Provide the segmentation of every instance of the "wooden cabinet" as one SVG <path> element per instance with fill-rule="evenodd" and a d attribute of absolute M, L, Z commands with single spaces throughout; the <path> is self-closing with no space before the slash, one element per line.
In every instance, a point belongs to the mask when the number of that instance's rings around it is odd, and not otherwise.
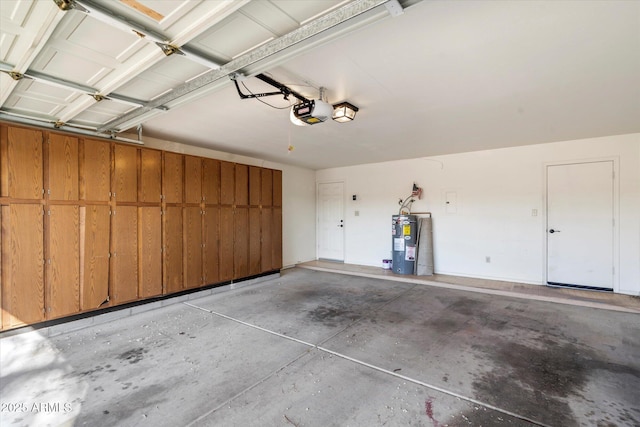
<path fill-rule="evenodd" d="M 259 206 L 261 203 L 261 168 L 253 166 L 249 166 L 249 204 L 252 206 Z"/>
<path fill-rule="evenodd" d="M 189 289 L 241 279 L 278 269 L 282 264 L 282 175 L 280 171 L 117 143 L 112 141 L 70 136 L 59 132 L 0 124 L 0 320 L 2 330 Z"/>
<path fill-rule="evenodd" d="M 47 318 L 56 318 L 80 312 L 80 267 L 79 210 L 78 206 L 66 205 L 50 205 L 47 212 L 49 224 L 48 231 L 48 258 L 46 264 L 46 288 L 48 292 L 47 305 Z"/>
<path fill-rule="evenodd" d="M 164 293 L 167 294 L 179 291 L 183 289 L 183 242 L 182 235 L 183 231 L 182 212 L 182 207 L 167 207 L 163 216 L 164 225 L 163 230 L 163 238 L 164 246 L 163 251 L 164 255 L 163 262 L 164 288 Z"/>
<path fill-rule="evenodd" d="M 273 249 L 272 237 L 273 221 L 272 208 L 262 208 L 261 213 L 261 271 L 266 272 L 271 271 L 273 255 L 272 251 Z"/>
<path fill-rule="evenodd" d="M 111 175 L 111 143 L 103 141 L 85 139 L 80 144 L 79 164 L 80 170 L 80 199 L 95 202 L 109 202 L 111 191 L 110 179 Z"/>
<path fill-rule="evenodd" d="M 203 177 L 203 181 L 202 194 L 204 203 L 209 204 L 220 204 L 220 161 L 211 159 L 202 159 Z"/>
<path fill-rule="evenodd" d="M 261 178 L 261 202 L 262 206 L 268 207 L 272 206 L 273 196 L 273 183 L 272 178 L 273 174 L 271 169 L 262 169 Z"/>
<path fill-rule="evenodd" d="M 272 239 L 272 270 L 278 270 L 282 268 L 282 208 L 273 208 L 272 225 L 273 227 L 271 231 Z"/>
<path fill-rule="evenodd" d="M 43 149 L 42 145 L 43 139 L 42 132 L 36 130 L 8 127 L 7 132 L 7 137 L 2 139 L 2 146 L 0 152 L 2 156 L 2 195 L 16 199 L 41 199 L 43 195 Z"/>
<path fill-rule="evenodd" d="M 2 291 L 3 329 L 38 322 L 45 319 L 44 302 L 44 274 L 43 267 L 44 261 L 43 234 L 43 207 L 39 204 L 15 204 L 1 207 L 2 230 Z"/>
<path fill-rule="evenodd" d="M 139 251 L 139 286 L 138 293 L 140 298 L 146 298 L 162 294 L 162 246 L 161 207 L 139 207 L 138 212 L 139 216 L 138 221 Z"/>
<path fill-rule="evenodd" d="M 62 135 L 53 134 L 49 136 L 48 150 L 48 195 L 50 200 L 70 201 L 79 199 L 79 170 L 78 139 L 73 137 Z"/>
<path fill-rule="evenodd" d="M 112 217 L 111 282 L 111 287 L 112 303 L 117 304 L 134 300 L 138 298 L 138 216 L 137 207 L 133 206 L 118 206 L 113 212 Z"/>
<path fill-rule="evenodd" d="M 278 170 L 272 170 L 272 196 L 273 198 L 272 203 L 274 207 L 282 207 L 282 171 Z"/>
<path fill-rule="evenodd" d="M 249 167 L 245 165 L 235 164 L 235 193 L 234 202 L 236 206 L 247 206 L 249 203 Z"/>
<path fill-rule="evenodd" d="M 219 277 L 220 281 L 227 281 L 233 279 L 234 271 L 234 214 L 233 207 L 223 206 L 220 208 L 219 243 Z"/>
<path fill-rule="evenodd" d="M 109 281 L 110 231 L 110 207 L 105 205 L 94 205 L 79 208 L 80 238 L 80 280 L 81 310 L 90 310 L 97 309 L 109 300 Z"/>
<path fill-rule="evenodd" d="M 114 177 L 113 198 L 119 202 L 137 202 L 137 149 L 134 147 L 116 144 L 114 151 Z"/>
<path fill-rule="evenodd" d="M 202 212 L 200 207 L 186 207 L 184 210 L 184 255 L 185 259 L 184 266 L 184 270 L 185 288 L 193 288 L 202 286 L 203 282 L 202 277 Z"/>
<path fill-rule="evenodd" d="M 202 200 L 202 166 L 200 157 L 185 156 L 185 203 L 200 203 Z"/>
<path fill-rule="evenodd" d="M 233 163 L 221 161 L 220 166 L 220 174 L 221 178 L 220 189 L 220 203 L 223 205 L 233 205 L 235 197 L 235 167 Z"/>
<path fill-rule="evenodd" d="M 261 273 L 261 213 L 259 207 L 249 207 L 249 229 L 248 243 L 249 247 L 249 268 L 248 275 L 256 275 Z"/>
<path fill-rule="evenodd" d="M 164 155 L 163 188 L 164 200 L 167 203 L 182 203 L 183 199 L 183 175 L 184 171 L 183 160 L 183 155 L 173 153 L 165 152 Z"/>
<path fill-rule="evenodd" d="M 160 203 L 161 199 L 161 175 L 161 152 L 159 151 L 144 148 L 140 150 L 140 188 L 139 201 L 146 203 Z"/>
<path fill-rule="evenodd" d="M 220 279 L 219 272 L 219 251 L 218 247 L 219 243 L 219 234 L 220 208 L 216 206 L 214 207 L 206 207 L 204 211 L 204 216 L 203 267 L 204 283 L 205 285 L 217 283 Z"/>
<path fill-rule="evenodd" d="M 234 279 L 238 279 L 249 275 L 249 246 L 248 213 L 248 208 L 236 207 L 234 211 L 234 225 L 233 242 L 234 248 L 233 252 L 234 274 Z"/>

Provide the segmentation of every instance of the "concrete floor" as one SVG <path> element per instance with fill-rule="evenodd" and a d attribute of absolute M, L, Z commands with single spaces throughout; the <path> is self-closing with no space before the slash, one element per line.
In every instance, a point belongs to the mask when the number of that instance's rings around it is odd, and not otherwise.
<path fill-rule="evenodd" d="M 75 425 L 80 426 L 434 426 L 640 426 L 640 314 L 432 286 L 296 268 L 282 271 L 282 276 L 265 282 L 178 303 L 67 333 L 52 336 L 41 331 L 6 335 L 0 340 L 0 425 L 7 426 Z"/>

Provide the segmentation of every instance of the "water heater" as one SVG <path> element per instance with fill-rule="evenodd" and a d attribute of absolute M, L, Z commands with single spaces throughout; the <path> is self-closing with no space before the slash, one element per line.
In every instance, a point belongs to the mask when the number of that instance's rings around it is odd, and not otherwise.
<path fill-rule="evenodd" d="M 417 229 L 417 216 L 413 215 L 392 215 L 392 268 L 394 273 L 403 274 L 414 274 L 414 270 L 416 255 Z"/>

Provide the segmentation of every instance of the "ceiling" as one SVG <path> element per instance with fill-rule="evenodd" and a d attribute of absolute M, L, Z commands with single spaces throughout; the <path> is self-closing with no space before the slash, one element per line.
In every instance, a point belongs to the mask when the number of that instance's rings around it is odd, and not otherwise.
<path fill-rule="evenodd" d="M 151 137 L 315 169 L 628 133 L 640 132 L 640 1 L 538 1 L 302 0 L 192 0 L 1 0 L 0 5 L 0 118 L 79 132 L 144 139 Z M 294 126 L 288 118 L 295 97 L 272 96 L 242 100 L 229 76 L 238 72 L 241 90 L 246 94 L 278 91 L 254 76 L 263 73 L 308 98 L 317 99 L 322 86 L 330 103 L 347 100 L 360 108 L 353 123 L 326 122 L 310 126 Z M 167 56 L 155 42 L 178 51 Z"/>

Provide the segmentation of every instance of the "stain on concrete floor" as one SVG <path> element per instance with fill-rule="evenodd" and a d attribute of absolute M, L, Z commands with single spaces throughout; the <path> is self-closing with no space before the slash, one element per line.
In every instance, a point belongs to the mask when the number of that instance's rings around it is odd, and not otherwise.
<path fill-rule="evenodd" d="M 363 278 L 351 279 L 341 275 L 292 270 L 272 281 L 161 309 L 37 342 L 42 361 L 54 360 L 64 373 L 48 382 L 38 381 L 38 391 L 27 388 L 24 381 L 45 371 L 5 370 L 7 361 L 15 362 L 2 342 L 2 402 L 8 396 L 69 396 L 76 425 L 130 426 L 219 425 L 257 426 L 274 425 L 324 426 L 400 425 L 437 426 L 532 426 L 523 417 L 553 426 L 640 426 L 640 322 L 637 315 L 440 289 Z M 348 360 L 221 317 L 215 311 L 268 330 L 322 346 L 352 359 Z M 20 426 L 37 418 L 11 417 L 3 412 L 1 424 Z M 357 360 L 406 377 L 402 378 L 359 364 Z M 472 399 L 468 400 L 438 391 L 437 387 Z M 18 346 L 27 344 L 18 337 L 10 337 Z M 63 390 L 73 384 L 76 391 Z"/>

